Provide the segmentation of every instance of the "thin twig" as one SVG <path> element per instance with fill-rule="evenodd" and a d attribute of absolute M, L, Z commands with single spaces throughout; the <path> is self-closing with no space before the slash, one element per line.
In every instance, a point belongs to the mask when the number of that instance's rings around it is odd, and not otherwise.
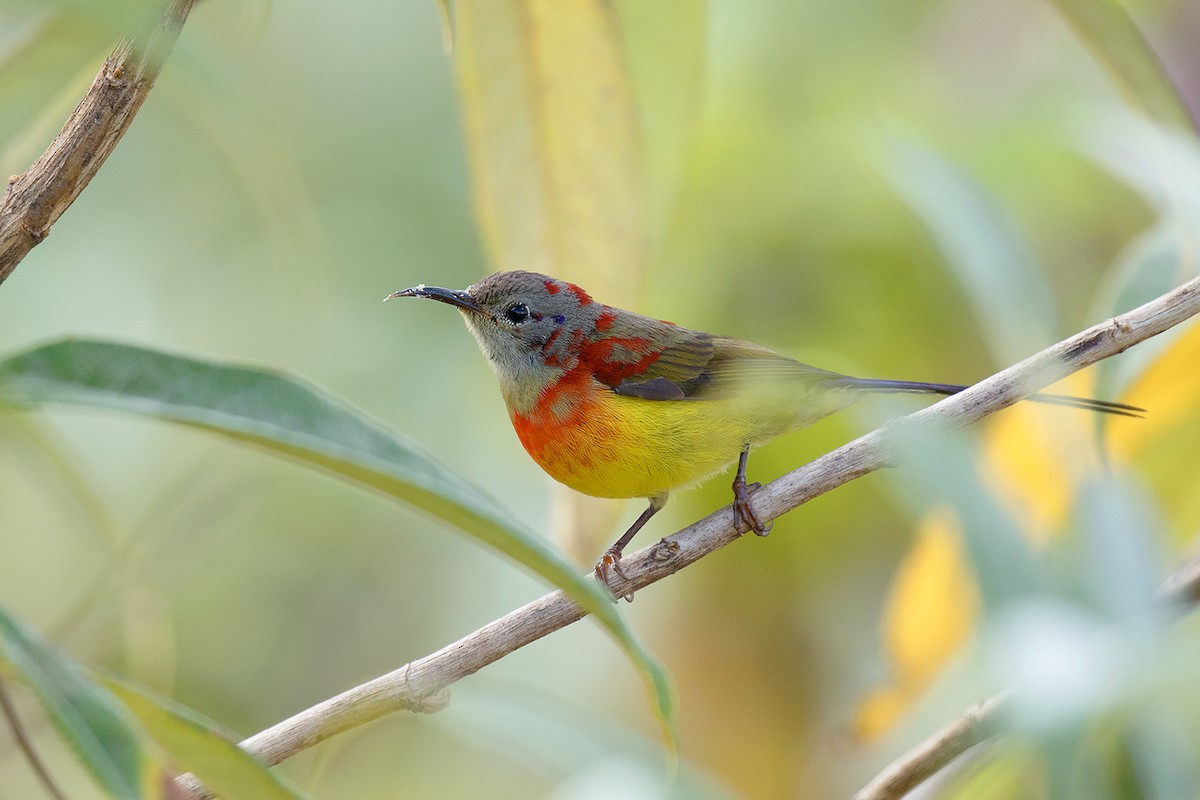
<path fill-rule="evenodd" d="M 196 0 L 173 0 L 156 23 L 145 35 L 122 40 L 101 68 L 89 89 L 48 148 L 23 174 L 10 178 L 0 205 L 0 284 L 8 277 L 28 252 L 48 235 L 51 228 L 97 172 L 128 128 L 154 84 Z"/>
<path fill-rule="evenodd" d="M 48 769 L 38 754 L 21 721 L 3 680 L 0 678 L 0 710 L 8 723 L 19 748 L 48 793 L 56 800 L 66 800 L 66 796 L 58 787 Z"/>
<path fill-rule="evenodd" d="M 1196 279 L 1130 312 L 1087 329 L 949 398 L 869 433 L 768 484 L 754 493 L 755 509 L 765 522 L 856 478 L 889 465 L 894 459 L 889 445 L 894 427 L 905 425 L 935 426 L 942 429 L 960 428 L 1016 402 L 1054 382 L 1162 332 L 1200 313 L 1200 279 Z M 316 705 L 243 741 L 242 747 L 270 764 L 278 763 L 338 733 L 398 710 L 430 711 L 443 706 L 448 698 L 447 687 L 518 649 L 584 617 L 584 612 L 561 592 L 554 592 L 510 613 L 442 649 Z M 739 538 L 741 533 L 731 508 L 726 507 L 621 561 L 628 579 L 612 586 L 617 595 L 627 595 L 670 575 Z M 189 775 L 181 783 L 199 796 L 204 789 Z"/>
<path fill-rule="evenodd" d="M 1182 568 L 1175 572 L 1160 586 L 1159 591 L 1160 596 L 1183 607 L 1195 605 L 1200 603 L 1200 554 Z"/>
<path fill-rule="evenodd" d="M 1011 689 L 969 707 L 961 716 L 891 763 L 866 786 L 854 795 L 853 800 L 898 800 L 929 778 L 938 773 L 966 751 L 990 738 L 994 734 L 995 720 L 1013 693 Z"/>

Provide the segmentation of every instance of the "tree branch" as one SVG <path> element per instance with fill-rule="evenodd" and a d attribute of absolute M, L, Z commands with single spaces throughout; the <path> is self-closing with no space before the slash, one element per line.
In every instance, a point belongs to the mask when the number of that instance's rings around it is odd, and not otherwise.
<path fill-rule="evenodd" d="M 1159 593 L 1164 599 L 1181 607 L 1186 607 L 1200 604 L 1200 554 L 1168 578 L 1159 589 Z"/>
<path fill-rule="evenodd" d="M 868 784 L 853 796 L 853 800 L 897 800 L 943 769 L 966 751 L 990 738 L 995 731 L 995 719 L 1013 694 L 1011 689 L 969 707 L 961 716 L 891 763 Z"/>
<path fill-rule="evenodd" d="M 889 444 L 895 425 L 929 425 L 944 429 L 960 428 L 1008 406 L 1058 380 L 1162 332 L 1200 312 L 1200 279 L 1196 279 L 1134 310 L 1079 333 L 955 395 L 873 431 L 762 487 L 753 494 L 756 514 L 767 522 L 826 492 L 892 463 Z M 241 747 L 274 765 L 334 735 L 397 710 L 434 711 L 448 703 L 448 686 L 547 634 L 581 619 L 585 613 L 561 592 L 554 592 L 514 611 L 434 653 L 320 703 L 245 740 Z M 742 536 L 730 507 L 725 507 L 659 542 L 622 559 L 622 567 L 629 580 L 616 580 L 615 593 L 622 596 L 657 582 Z M 951 744 L 967 742 L 978 725 L 973 722 L 957 737 L 950 728 L 942 734 Z M 203 797 L 203 788 L 190 776 L 181 777 L 181 785 Z M 993 708 L 986 703 L 975 711 L 976 723 Z"/>
<path fill-rule="evenodd" d="M 97 172 L 128 128 L 154 84 L 196 0 L 173 0 L 151 29 L 143 35 L 122 40 L 99 71 L 93 83 L 51 144 L 25 173 L 10 178 L 0 206 L 0 284 L 8 277 L 28 252 L 48 235 L 50 229 Z"/>

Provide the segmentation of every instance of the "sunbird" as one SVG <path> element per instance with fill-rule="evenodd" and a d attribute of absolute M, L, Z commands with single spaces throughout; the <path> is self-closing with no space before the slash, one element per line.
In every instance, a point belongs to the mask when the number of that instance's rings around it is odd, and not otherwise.
<path fill-rule="evenodd" d="M 811 366 L 750 342 L 703 332 L 600 303 L 577 285 L 527 270 L 493 273 L 462 291 L 422 285 L 392 293 L 387 297 L 421 297 L 457 307 L 492 368 L 518 438 L 532 459 L 555 480 L 587 495 L 606 498 L 648 498 L 649 506 L 597 562 L 594 574 L 607 587 L 611 571 L 625 578 L 619 562 L 624 549 L 650 518 L 664 506 L 671 491 L 697 484 L 737 461 L 732 503 L 739 527 L 763 536 L 771 530 L 755 514 L 750 495 L 759 485 L 746 482 L 746 465 L 751 448 L 844 408 L 866 393 L 956 394 L 965 385 L 857 378 Z M 1144 409 L 1115 402 L 1041 393 L 1030 400 L 1126 416 L 1140 416 Z"/>

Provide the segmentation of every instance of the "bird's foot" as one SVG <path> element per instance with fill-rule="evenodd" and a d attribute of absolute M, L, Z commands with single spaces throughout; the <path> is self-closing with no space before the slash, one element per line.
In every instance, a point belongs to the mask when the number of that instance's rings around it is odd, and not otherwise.
<path fill-rule="evenodd" d="M 610 591 L 615 597 L 619 597 L 613 589 L 610 579 L 611 574 L 614 573 L 623 580 L 628 582 L 629 578 L 620 566 L 622 548 L 614 547 L 609 548 L 594 566 L 594 574 L 598 582 Z M 632 602 L 634 592 L 620 596 L 628 602 Z"/>
<path fill-rule="evenodd" d="M 733 506 L 738 527 L 744 526 L 759 536 L 765 536 L 769 534 L 772 528 L 772 524 L 761 524 L 753 508 L 751 497 L 752 492 L 761 488 L 761 484 L 757 482 L 747 484 L 744 480 L 735 480 L 732 487 L 734 495 Z"/>

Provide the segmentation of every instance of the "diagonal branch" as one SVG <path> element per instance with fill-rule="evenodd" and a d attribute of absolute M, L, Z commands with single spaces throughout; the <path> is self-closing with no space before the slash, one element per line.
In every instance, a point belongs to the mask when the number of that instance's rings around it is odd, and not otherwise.
<path fill-rule="evenodd" d="M 67 209 L 98 171 L 128 128 L 154 84 L 196 0 L 172 0 L 153 27 L 143 35 L 122 40 L 101 68 L 89 89 L 46 151 L 23 174 L 11 177 L 0 204 L 0 284 L 8 277 L 28 252 L 48 235 L 51 227 Z"/>
<path fill-rule="evenodd" d="M 890 443 L 896 425 L 930 425 L 945 429 L 963 427 L 1012 404 L 1054 382 L 1162 332 L 1200 313 L 1200 279 L 1195 279 L 1141 307 L 1083 331 L 951 397 L 869 433 L 764 486 L 753 495 L 757 514 L 766 522 L 852 480 L 891 464 Z M 582 618 L 585 612 L 560 592 L 554 592 L 519 608 L 434 653 L 320 703 L 245 740 L 241 747 L 274 765 L 334 735 L 397 710 L 434 711 L 448 703 L 447 687 L 510 653 Z M 661 580 L 739 538 L 742 533 L 730 507 L 726 507 L 621 561 L 628 579 L 613 586 L 615 593 L 622 596 Z M 195 779 L 184 775 L 181 783 L 195 794 L 204 792 Z"/>
<path fill-rule="evenodd" d="M 1009 689 L 971 706 L 960 716 L 890 764 L 862 789 L 853 796 L 853 800 L 899 800 L 923 782 L 939 772 L 971 748 L 986 741 L 994 735 L 998 716 L 1007 704 L 1013 692 Z"/>

